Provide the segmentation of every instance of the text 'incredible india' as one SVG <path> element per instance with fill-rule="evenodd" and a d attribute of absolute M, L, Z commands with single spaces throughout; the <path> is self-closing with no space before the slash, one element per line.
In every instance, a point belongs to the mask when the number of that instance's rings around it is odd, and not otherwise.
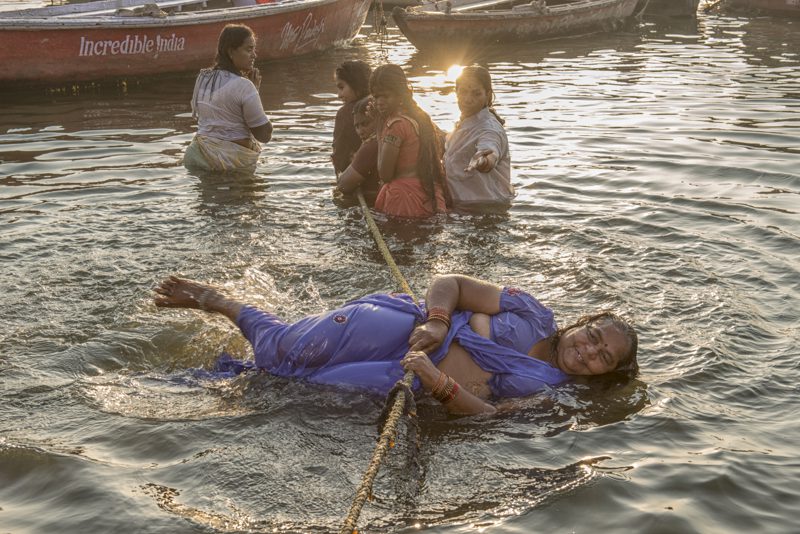
<path fill-rule="evenodd" d="M 174 33 L 168 37 L 157 35 L 153 38 L 146 35 L 126 35 L 124 39 L 108 40 L 91 40 L 81 35 L 81 40 L 79 56 L 93 56 L 143 54 L 180 51 L 185 49 L 185 37 L 177 37 Z"/>

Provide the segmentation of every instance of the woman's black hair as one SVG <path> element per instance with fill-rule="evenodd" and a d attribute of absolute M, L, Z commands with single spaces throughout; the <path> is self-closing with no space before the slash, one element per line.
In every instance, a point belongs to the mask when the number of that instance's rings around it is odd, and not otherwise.
<path fill-rule="evenodd" d="M 494 108 L 494 94 L 492 86 L 491 76 L 488 70 L 482 66 L 474 65 L 464 68 L 456 80 L 456 87 L 461 82 L 471 80 L 476 82 L 487 92 L 489 99 L 487 106 L 489 111 L 494 115 L 501 125 L 505 125 L 505 120 L 498 115 Z"/>
<path fill-rule="evenodd" d="M 215 63 L 212 68 L 220 70 L 226 70 L 241 76 L 241 71 L 237 69 L 230 57 L 229 52 L 232 49 L 239 48 L 250 37 L 255 38 L 254 32 L 248 26 L 241 24 L 228 24 L 223 29 L 219 35 Z"/>
<path fill-rule="evenodd" d="M 353 115 L 359 114 L 363 114 L 370 118 L 374 118 L 374 113 L 373 108 L 374 106 L 373 99 L 370 95 L 360 99 L 354 103 L 353 108 Z"/>
<path fill-rule="evenodd" d="M 553 337 L 551 343 L 552 350 L 555 351 L 562 336 L 567 332 L 573 329 L 578 328 L 599 320 L 607 319 L 624 335 L 628 343 L 627 351 L 620 359 L 617 366 L 612 372 L 622 374 L 632 378 L 638 374 L 639 368 L 637 359 L 638 345 L 638 336 L 632 324 L 631 324 L 620 316 L 610 311 L 601 311 L 601 312 L 580 317 L 576 322 L 570 325 L 559 329 Z"/>
<path fill-rule="evenodd" d="M 420 108 L 413 98 L 413 93 L 404 72 L 400 66 L 393 64 L 386 64 L 378 67 L 373 71 L 369 84 L 369 90 L 373 96 L 377 93 L 388 93 L 396 95 L 400 99 L 403 113 L 415 120 L 419 127 L 419 151 L 417 163 L 417 171 L 422 184 L 432 203 L 435 212 L 437 204 L 436 199 L 435 184 L 439 183 L 443 189 L 447 189 L 444 182 L 444 170 L 442 166 L 442 156 L 443 152 L 442 139 L 438 134 L 438 129 L 428 114 Z"/>
<path fill-rule="evenodd" d="M 371 68 L 366 62 L 359 60 L 348 60 L 339 65 L 335 70 L 335 76 L 349 85 L 359 100 L 369 95 L 369 85 L 371 73 Z"/>

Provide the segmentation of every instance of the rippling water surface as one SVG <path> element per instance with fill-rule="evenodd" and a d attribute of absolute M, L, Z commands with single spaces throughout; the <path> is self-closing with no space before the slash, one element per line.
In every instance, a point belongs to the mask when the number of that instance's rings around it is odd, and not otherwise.
<path fill-rule="evenodd" d="M 493 71 L 498 112 L 507 119 L 518 197 L 507 217 L 458 216 L 411 226 L 379 220 L 400 268 L 420 294 L 433 274 L 456 271 L 528 288 L 567 322 L 587 310 L 612 307 L 635 319 L 640 332 L 641 377 L 627 386 L 577 384 L 519 402 L 516 410 L 496 417 L 449 419 L 434 405 L 421 403 L 420 453 L 413 462 L 402 436 L 376 481 L 373 499 L 360 514 L 364 532 L 796 532 L 798 488 L 798 318 L 800 230 L 800 25 L 779 18 L 700 14 L 698 20 L 649 19 L 623 32 L 485 51 L 482 61 Z M 383 44 L 367 28 L 354 46 L 312 58 L 263 65 L 262 97 L 276 130 L 253 177 L 192 176 L 179 163 L 194 131 L 189 113 L 192 73 L 116 86 L 5 94 L 0 112 L 0 322 L 0 533 L 324 532 L 338 529 L 371 455 L 382 399 L 309 386 L 266 376 L 211 382 L 186 369 L 208 366 L 222 349 L 245 356 L 249 348 L 235 329 L 224 320 L 188 311 L 158 311 L 150 302 L 152 285 L 170 272 L 212 281 L 242 299 L 295 319 L 373 291 L 397 289 L 358 211 L 331 203 L 330 140 L 337 103 L 330 73 L 345 58 L 398 62 L 406 68 L 423 106 L 448 130 L 458 117 L 447 69 L 457 60 L 419 55 L 393 28 Z"/>

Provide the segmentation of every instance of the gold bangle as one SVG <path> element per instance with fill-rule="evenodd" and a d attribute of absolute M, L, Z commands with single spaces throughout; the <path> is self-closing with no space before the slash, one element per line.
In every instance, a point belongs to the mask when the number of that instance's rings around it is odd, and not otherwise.
<path fill-rule="evenodd" d="M 434 398 L 438 401 L 442 403 L 446 402 L 449 398 L 456 383 L 451 377 L 447 376 L 447 381 L 443 388 L 439 391 L 434 394 Z"/>
<path fill-rule="evenodd" d="M 459 383 L 453 382 L 453 386 L 449 395 L 442 402 L 442 404 L 446 404 L 454 400 L 460 389 L 460 388 L 458 384 Z"/>
<path fill-rule="evenodd" d="M 446 381 L 447 375 L 443 372 L 440 371 L 440 375 L 437 379 L 436 383 L 431 390 L 431 393 L 435 398 L 439 389 Z"/>

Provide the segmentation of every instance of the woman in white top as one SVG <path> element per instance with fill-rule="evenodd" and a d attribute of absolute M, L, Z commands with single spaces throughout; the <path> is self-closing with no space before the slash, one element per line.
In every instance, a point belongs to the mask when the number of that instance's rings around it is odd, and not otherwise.
<path fill-rule="evenodd" d="M 184 165 L 191 169 L 222 171 L 255 168 L 261 149 L 259 142 L 266 143 L 271 139 L 272 125 L 264 111 L 258 90 L 261 82 L 260 71 L 254 67 L 256 42 L 253 31 L 245 25 L 231 24 L 225 26 L 219 37 L 216 59 L 213 67 L 201 70 L 196 81 L 192 101 L 193 117 L 198 120 L 198 130 L 184 156 Z"/>
<path fill-rule="evenodd" d="M 448 188 L 453 209 L 468 211 L 502 211 L 510 207 L 515 192 L 510 180 L 510 157 L 507 137 L 503 126 L 504 122 L 496 113 L 492 107 L 494 97 L 490 75 L 487 69 L 479 66 L 465 67 L 456 81 L 456 94 L 461 116 L 454 130 L 448 137 L 445 144 L 444 163 Z"/>

